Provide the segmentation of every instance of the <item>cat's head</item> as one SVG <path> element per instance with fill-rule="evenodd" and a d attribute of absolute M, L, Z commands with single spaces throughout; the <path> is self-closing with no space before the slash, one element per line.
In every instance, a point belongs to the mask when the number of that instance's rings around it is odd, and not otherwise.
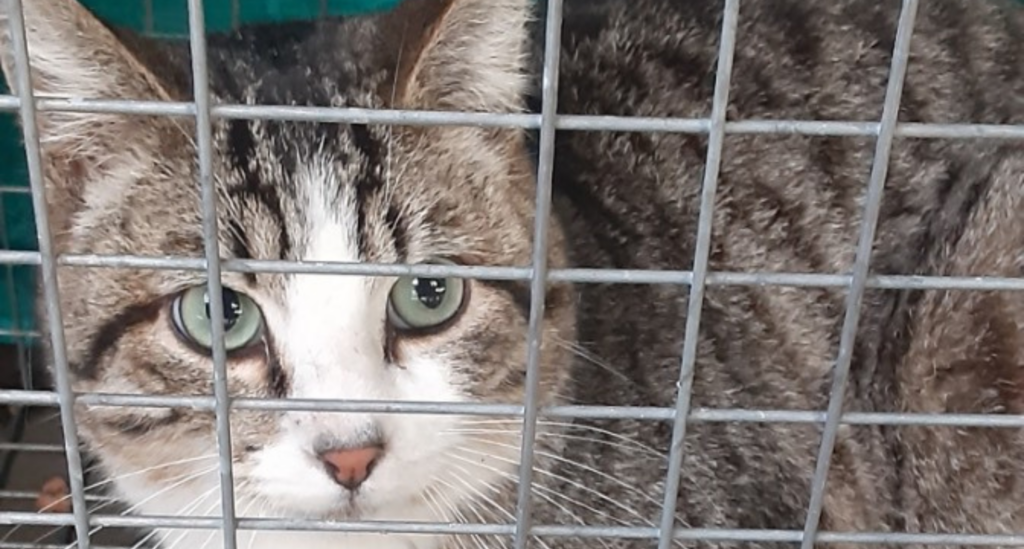
<path fill-rule="evenodd" d="M 216 119 L 213 128 L 220 254 L 227 258 L 428 263 L 522 266 L 530 264 L 535 185 L 522 131 L 463 127 L 394 127 Z M 333 399 L 522 403 L 525 387 L 529 286 L 524 282 L 224 272 L 229 387 L 234 396 Z M 210 61 L 214 100 L 226 102 L 513 112 L 522 109 L 530 0 L 410 0 L 389 15 L 240 36 L 227 51 L 218 39 Z M 231 419 L 239 512 L 255 515 L 410 519 L 430 516 L 431 497 L 457 503 L 515 476 L 520 422 L 427 415 L 235 410 Z M 203 244 L 194 119 L 39 111 L 38 116 L 52 226 L 60 253 L 202 256 Z M 76 390 L 94 392 L 211 395 L 212 382 L 204 272 L 68 267 L 59 271 L 68 350 Z M 149 512 L 217 514 L 214 419 L 211 410 L 78 406 L 80 432 L 125 496 Z M 36 95 L 107 99 L 190 100 L 188 65 L 110 30 L 72 0 L 23 0 Z M 541 403 L 553 403 L 568 382 L 568 344 L 575 326 L 570 287 L 550 285 L 541 356 Z M 9 36 L 0 45 L 7 80 L 17 90 Z M 550 264 L 564 265 L 561 235 L 552 222 Z"/>

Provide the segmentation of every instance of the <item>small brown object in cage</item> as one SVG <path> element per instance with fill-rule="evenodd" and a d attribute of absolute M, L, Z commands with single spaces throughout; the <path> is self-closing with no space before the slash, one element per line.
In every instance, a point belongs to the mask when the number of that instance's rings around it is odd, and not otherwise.
<path fill-rule="evenodd" d="M 57 513 L 71 513 L 70 489 L 67 483 L 62 477 L 56 476 L 46 481 L 43 485 L 39 495 L 36 500 L 36 507 L 38 512 Z"/>

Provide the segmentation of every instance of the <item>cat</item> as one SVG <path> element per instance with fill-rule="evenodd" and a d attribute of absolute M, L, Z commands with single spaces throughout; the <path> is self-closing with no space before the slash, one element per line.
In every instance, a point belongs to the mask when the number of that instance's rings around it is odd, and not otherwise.
<path fill-rule="evenodd" d="M 521 266 L 530 264 L 535 202 L 535 137 L 519 129 L 358 125 L 214 119 L 220 253 L 226 258 Z M 223 273 L 230 392 L 248 397 L 521 403 L 524 399 L 530 290 L 527 281 Z M 537 108 L 540 7 L 527 0 L 406 0 L 393 10 L 370 16 L 249 27 L 209 39 L 209 75 L 214 102 L 504 112 Z M 231 414 L 236 508 L 241 517 L 513 523 L 521 418 L 237 410 Z M 59 253 L 203 256 L 194 119 L 39 111 L 50 218 Z M 847 412 L 1024 413 L 1023 296 L 1015 292 L 870 289 L 865 297 L 845 403 Z M 1024 531 L 1024 440 L 1019 429 L 843 425 L 838 432 L 819 528 L 839 532 L 1011 533 Z M 874 137 L 745 134 L 725 136 L 708 268 L 714 271 L 842 274 L 851 271 L 874 152 Z M 558 131 L 547 264 L 551 267 L 691 270 L 708 140 L 704 134 Z M 1020 277 L 1024 263 L 1024 145 L 1019 141 L 895 138 L 872 259 L 873 274 Z M 881 115 L 901 3 L 870 0 L 742 0 L 728 119 L 879 121 Z M 557 110 L 563 114 L 703 118 L 712 111 L 723 2 L 703 0 L 566 1 Z M 62 267 L 59 280 L 74 388 L 105 393 L 211 394 L 210 330 L 202 272 Z M 844 310 L 843 288 L 712 285 L 706 287 L 692 396 L 695 408 L 808 411 L 826 409 Z M 546 291 L 539 373 L 539 405 L 674 406 L 689 288 L 681 285 L 550 283 Z M 899 116 L 902 122 L 1024 124 L 1024 15 L 1006 0 L 920 0 Z M 803 529 L 822 430 L 819 423 L 691 422 L 685 440 L 676 524 L 696 528 Z M 658 526 L 673 425 L 664 421 L 541 418 L 537 426 L 533 524 Z M 78 430 L 122 500 L 140 515 L 219 515 L 219 496 L 213 413 L 209 410 L 79 406 Z M 35 90 L 51 96 L 188 101 L 192 98 L 187 45 L 152 41 L 103 24 L 73 0 L 24 0 Z M 241 530 L 239 548 L 510 548 L 510 537 Z M 652 547 L 652 540 L 535 536 L 530 546 L 551 549 Z M 153 540 L 166 549 L 223 547 L 218 531 L 157 530 Z M 789 547 L 780 541 L 679 541 L 681 547 Z M 8 38 L 0 46 L 6 77 L 14 79 L 12 48 Z"/>

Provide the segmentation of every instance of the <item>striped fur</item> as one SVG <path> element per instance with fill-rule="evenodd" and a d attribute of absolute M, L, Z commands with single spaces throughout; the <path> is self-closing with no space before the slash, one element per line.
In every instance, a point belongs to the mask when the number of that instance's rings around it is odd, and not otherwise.
<path fill-rule="evenodd" d="M 530 259 L 535 191 L 530 136 L 518 130 L 466 127 L 436 128 L 218 119 L 214 126 L 220 252 L 226 258 L 323 261 L 422 262 L 439 256 L 468 265 L 527 265 Z M 386 324 L 389 278 L 225 272 L 224 285 L 254 297 L 268 326 L 260 342 L 229 356 L 230 388 L 235 396 L 520 403 L 524 395 L 529 288 L 522 282 L 472 281 L 461 316 L 440 330 L 409 338 Z M 370 17 L 252 27 L 210 39 L 211 88 L 217 102 L 252 104 L 520 112 L 536 104 L 540 45 L 527 0 L 406 0 L 396 12 Z M 467 417 L 238 410 L 232 416 L 238 510 L 246 516 L 507 523 L 514 512 L 521 424 Z M 203 250 L 193 122 L 181 119 L 41 112 L 46 171 L 60 252 L 200 256 Z M 1021 298 L 1016 293 L 871 289 L 863 310 L 845 409 L 863 412 L 1022 413 Z M 1024 532 L 1024 441 L 1018 431 L 933 427 L 843 426 L 839 432 L 821 525 L 827 531 Z M 715 214 L 710 266 L 715 271 L 847 273 L 852 266 L 874 148 L 874 139 L 752 134 L 726 136 Z M 705 135 L 565 131 L 557 136 L 550 263 L 553 267 L 691 269 L 707 143 Z M 1021 276 L 1023 149 L 1019 141 L 899 139 L 894 146 L 872 265 L 874 274 Z M 879 120 L 900 2 L 745 0 L 741 8 L 729 119 Z M 561 113 L 700 118 L 711 112 L 722 4 L 708 0 L 567 0 L 559 99 Z M 806 411 L 826 408 L 845 297 L 838 289 L 713 285 L 706 294 L 693 395 L 694 407 Z M 540 373 L 540 404 L 671 406 L 675 403 L 687 287 L 552 283 L 547 295 Z M 168 308 L 178 291 L 204 282 L 198 272 L 64 268 L 60 280 L 76 390 L 109 392 L 209 394 L 211 360 L 176 337 Z M 922 0 L 900 116 L 903 122 L 1024 124 L 1024 15 L 1004 0 Z M 677 520 L 686 526 L 795 529 L 803 527 L 821 429 L 812 424 L 696 423 L 688 428 Z M 551 419 L 538 428 L 534 500 L 535 523 L 646 526 L 658 524 L 671 427 L 659 421 Z M 72 0 L 24 0 L 39 93 L 110 98 L 189 100 L 191 84 L 186 43 L 158 43 L 103 26 Z M 122 496 L 148 514 L 217 514 L 216 474 L 198 461 L 131 473 L 215 451 L 212 414 L 206 410 L 81 407 L 79 430 Z M 509 538 L 244 531 L 242 547 L 488 549 L 510 546 Z M 315 447 L 382 442 L 385 455 L 364 486 L 351 493 L 331 482 L 313 456 Z M 648 547 L 648 541 L 551 537 L 532 542 L 551 549 Z M 161 532 L 161 547 L 220 547 L 217 536 Z M 785 544 L 679 541 L 681 547 L 773 547 Z M 154 498 L 146 497 L 191 472 L 198 476 Z M 8 78 L 13 64 L 6 39 L 0 49 Z M 189 509 L 189 501 L 205 491 L 211 498 Z"/>

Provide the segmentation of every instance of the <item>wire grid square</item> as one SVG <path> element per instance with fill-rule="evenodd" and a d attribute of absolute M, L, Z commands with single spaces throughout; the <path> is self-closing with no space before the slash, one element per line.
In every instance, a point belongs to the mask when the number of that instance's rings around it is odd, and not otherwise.
<path fill-rule="evenodd" d="M 516 549 L 526 548 L 530 535 L 644 538 L 657 539 L 659 549 L 668 549 L 674 540 L 792 542 L 806 549 L 817 543 L 883 543 L 1024 545 L 1024 535 L 818 532 L 826 478 L 839 425 L 907 425 L 1024 428 L 1024 415 L 843 413 L 842 397 L 847 382 L 862 299 L 867 288 L 904 289 L 1023 290 L 1024 278 L 887 276 L 870 275 L 871 253 L 892 144 L 896 137 L 947 139 L 1024 139 L 1024 125 L 898 123 L 899 106 L 919 0 L 903 0 L 883 112 L 879 122 L 726 120 L 741 0 L 725 0 L 713 109 L 708 119 L 669 119 L 558 115 L 556 105 L 562 0 L 548 0 L 541 114 L 495 114 L 278 106 L 213 105 L 209 97 L 203 0 L 188 0 L 195 101 L 188 103 L 32 98 L 20 0 L 7 0 L 11 15 L 19 84 L 16 95 L 0 97 L 0 109 L 17 111 L 22 120 L 40 252 L 0 251 L 0 263 L 39 266 L 55 367 L 56 392 L 1 391 L 0 402 L 60 407 L 74 506 L 73 516 L 0 513 L 0 522 L 74 525 L 80 548 L 89 549 L 89 526 L 135 526 L 221 529 L 225 549 L 235 549 L 237 529 L 307 529 L 341 531 L 511 535 Z M 467 125 L 539 129 L 540 137 L 533 258 L 530 266 L 516 267 L 356 264 L 223 259 L 218 256 L 211 122 L 215 118 L 266 119 L 360 124 Z M 220 277 L 221 271 L 393 276 L 411 275 L 530 281 L 531 297 L 529 319 L 526 399 L 522 405 L 249 399 L 228 400 Z M 334 522 L 240 518 L 235 515 L 230 448 L 229 416 L 232 409 L 297 410 L 351 412 L 501 415 L 522 416 L 524 433 L 515 524 L 440 524 L 413 522 Z M 36 110 L 163 115 L 196 119 L 205 251 L 204 258 L 76 255 L 56 256 L 46 220 L 38 130 L 35 124 Z M 546 260 L 555 133 L 558 129 L 701 133 L 709 136 L 693 271 L 659 271 L 596 269 L 549 269 Z M 710 272 L 708 268 L 715 194 L 725 135 L 745 133 L 875 137 L 876 147 L 853 271 L 848 274 Z M 73 394 L 70 384 L 55 273 L 59 266 L 117 267 L 206 271 L 213 331 L 214 395 L 207 397 Z M 668 409 L 602 406 L 558 406 L 539 410 L 536 397 L 540 338 L 546 281 L 664 284 L 688 285 L 689 297 L 676 406 Z M 691 409 L 690 401 L 704 291 L 708 285 L 776 285 L 847 288 L 847 302 L 827 411 Z M 119 406 L 187 406 L 215 411 L 220 461 L 222 517 L 127 517 L 87 516 L 72 402 Z M 534 433 L 539 413 L 554 418 L 630 418 L 674 423 L 662 518 L 658 528 L 531 525 L 530 504 Z M 674 512 L 680 477 L 682 444 L 689 422 L 785 422 L 821 425 L 823 430 L 806 521 L 802 531 L 734 529 L 675 528 Z"/>

